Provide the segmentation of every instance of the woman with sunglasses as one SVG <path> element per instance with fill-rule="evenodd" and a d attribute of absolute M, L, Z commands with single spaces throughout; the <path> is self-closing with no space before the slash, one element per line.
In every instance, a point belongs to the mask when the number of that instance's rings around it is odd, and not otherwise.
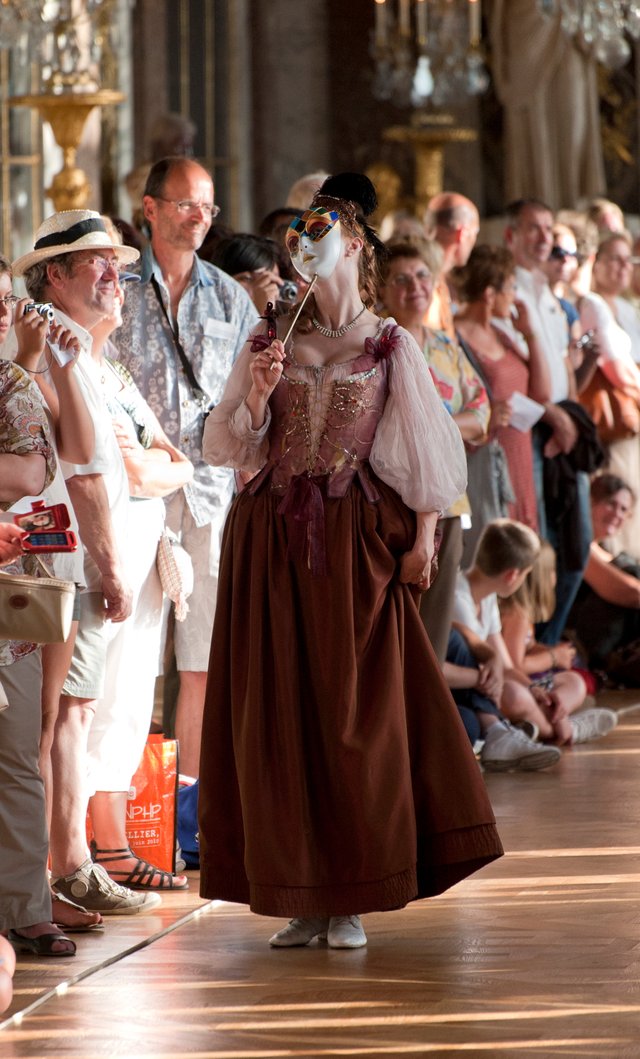
<path fill-rule="evenodd" d="M 366 945 L 360 913 L 401 908 L 409 901 L 438 893 L 501 854 L 501 847 L 478 767 L 419 618 L 417 592 L 429 588 L 437 517 L 465 488 L 465 458 L 459 431 L 443 407 L 418 346 L 405 330 L 375 314 L 379 241 L 365 219 L 377 206 L 372 184 L 360 174 L 342 174 L 326 180 L 309 209 L 292 224 L 286 241 L 295 267 L 314 287 L 290 335 L 291 319 L 278 321 L 278 337 L 257 335 L 236 361 L 220 404 L 210 414 L 205 429 L 204 456 L 212 464 L 259 472 L 234 502 L 225 529 L 204 719 L 200 779 L 201 894 L 248 904 L 259 914 L 292 919 L 269 940 L 273 947 L 300 946 L 320 938 L 336 949 Z"/>

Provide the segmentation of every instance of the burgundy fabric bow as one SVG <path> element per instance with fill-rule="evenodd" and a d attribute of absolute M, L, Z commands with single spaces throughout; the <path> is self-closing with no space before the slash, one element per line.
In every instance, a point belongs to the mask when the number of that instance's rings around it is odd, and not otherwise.
<path fill-rule="evenodd" d="M 257 353 L 269 347 L 272 341 L 267 335 L 257 334 L 253 336 L 250 349 L 253 352 Z"/>
<path fill-rule="evenodd" d="M 277 509 L 278 513 L 285 516 L 288 532 L 288 558 L 295 560 L 305 560 L 314 576 L 322 576 L 326 574 L 326 554 L 324 524 L 324 504 L 321 490 L 311 476 L 301 474 L 291 478 L 288 488 Z"/>
<path fill-rule="evenodd" d="M 394 352 L 400 340 L 400 330 L 397 325 L 393 325 L 384 329 L 381 335 L 377 338 L 369 338 L 365 339 L 364 346 L 365 353 L 372 356 L 377 360 L 388 360 Z"/>
<path fill-rule="evenodd" d="M 251 352 L 259 352 L 267 348 L 277 336 L 277 328 L 275 308 L 273 302 L 267 302 L 264 315 L 259 318 L 265 320 L 267 327 L 266 335 L 255 334 L 252 339 Z"/>

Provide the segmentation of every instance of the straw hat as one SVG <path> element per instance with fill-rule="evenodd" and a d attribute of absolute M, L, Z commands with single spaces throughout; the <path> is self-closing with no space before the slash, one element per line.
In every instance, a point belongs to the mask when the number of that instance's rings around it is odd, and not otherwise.
<path fill-rule="evenodd" d="M 89 250 L 115 250 L 118 265 L 129 265 L 139 259 L 139 251 L 135 248 L 114 243 L 107 231 L 104 221 L 97 211 L 79 209 L 59 212 L 49 217 L 42 223 L 37 232 L 33 250 L 17 259 L 12 266 L 14 276 L 22 276 L 32 265 L 65 253 Z"/>

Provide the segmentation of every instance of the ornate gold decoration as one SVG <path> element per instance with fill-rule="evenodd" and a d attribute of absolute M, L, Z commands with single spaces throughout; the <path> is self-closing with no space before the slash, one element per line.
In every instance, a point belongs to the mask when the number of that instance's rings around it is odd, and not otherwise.
<path fill-rule="evenodd" d="M 386 141 L 411 144 L 414 152 L 414 181 L 415 211 L 418 216 L 422 216 L 431 198 L 443 190 L 444 158 L 444 151 L 447 144 L 472 142 L 477 139 L 477 132 L 473 129 L 455 126 L 453 116 L 445 114 L 432 114 L 424 115 L 417 113 L 409 126 L 392 126 L 383 131 L 383 137 Z"/>
<path fill-rule="evenodd" d="M 370 220 L 372 224 L 377 225 L 381 223 L 385 216 L 399 208 L 402 181 L 400 176 L 392 166 L 385 162 L 379 161 L 371 164 L 365 172 L 375 187 L 378 200 L 378 207 Z"/>
<path fill-rule="evenodd" d="M 63 149 L 64 167 L 54 176 L 51 187 L 45 190 L 51 198 L 57 211 L 85 208 L 91 193 L 91 187 L 84 170 L 76 166 L 76 155 L 88 116 L 94 108 L 120 103 L 126 98 L 123 93 L 108 89 L 94 91 L 68 92 L 45 94 L 22 95 L 11 98 L 9 102 L 14 106 L 29 106 L 37 109 L 44 120 L 50 123 L 57 143 Z"/>

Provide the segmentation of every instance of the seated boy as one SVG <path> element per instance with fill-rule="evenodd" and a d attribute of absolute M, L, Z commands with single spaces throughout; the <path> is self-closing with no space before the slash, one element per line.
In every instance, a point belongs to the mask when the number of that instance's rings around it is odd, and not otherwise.
<path fill-rule="evenodd" d="M 444 669 L 444 675 L 458 704 L 472 742 L 479 738 L 485 740 L 479 757 L 485 769 L 495 771 L 542 769 L 554 764 L 561 757 L 558 747 L 536 742 L 539 734 L 543 740 L 554 738 L 553 726 L 549 718 L 553 694 L 532 684 L 527 676 L 515 668 L 503 639 L 497 599 L 508 597 L 520 587 L 536 559 L 541 545 L 538 536 L 523 524 L 507 519 L 498 519 L 486 526 L 478 542 L 473 564 L 467 572 L 459 571 L 456 589 L 453 629 Z M 582 741 L 584 725 L 575 724 L 573 742 Z"/>

